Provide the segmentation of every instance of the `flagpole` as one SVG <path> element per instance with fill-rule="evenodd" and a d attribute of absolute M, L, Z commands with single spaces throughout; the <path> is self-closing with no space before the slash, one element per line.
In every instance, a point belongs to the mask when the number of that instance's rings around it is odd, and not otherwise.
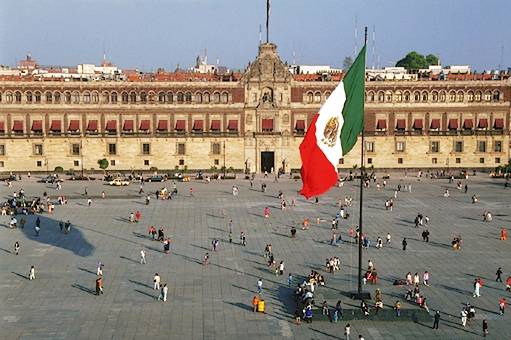
<path fill-rule="evenodd" d="M 363 223 L 363 185 L 365 174 L 364 148 L 364 125 L 362 126 L 361 141 L 361 160 L 360 183 L 360 191 L 359 214 L 359 223 L 358 246 L 358 287 L 357 291 L 358 299 L 363 299 L 370 298 L 369 293 L 363 293 L 362 290 L 362 245 Z M 365 42 L 365 46 L 367 43 L 367 27 L 365 27 Z M 364 75 L 364 82 L 365 80 L 365 73 Z"/>
<path fill-rule="evenodd" d="M 267 0 L 267 4 L 266 27 L 266 43 L 269 43 L 269 25 L 270 7 L 270 0 Z"/>

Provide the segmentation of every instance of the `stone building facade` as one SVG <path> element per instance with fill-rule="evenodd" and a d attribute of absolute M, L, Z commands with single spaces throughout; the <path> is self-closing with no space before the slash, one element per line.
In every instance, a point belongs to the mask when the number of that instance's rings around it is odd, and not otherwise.
<path fill-rule="evenodd" d="M 255 172 L 283 169 L 287 172 L 301 167 L 299 146 L 313 116 L 336 86 L 341 76 L 326 79 L 320 75 L 292 75 L 279 57 L 274 43 L 260 45 L 258 57 L 248 66 L 243 74 L 199 79 L 192 74 L 183 74 L 170 80 L 145 77 L 137 80 L 84 82 L 17 80 L 0 80 L 0 171 L 52 171 L 57 165 L 65 169 L 99 169 L 98 160 L 106 158 L 110 164 L 107 170 L 151 170 L 230 168 Z M 366 83 L 365 142 L 367 164 L 380 168 L 491 168 L 510 161 L 510 145 L 511 81 L 505 80 L 377 81 Z M 349 168 L 360 163 L 360 147 L 356 147 L 339 164 L 339 168 Z"/>

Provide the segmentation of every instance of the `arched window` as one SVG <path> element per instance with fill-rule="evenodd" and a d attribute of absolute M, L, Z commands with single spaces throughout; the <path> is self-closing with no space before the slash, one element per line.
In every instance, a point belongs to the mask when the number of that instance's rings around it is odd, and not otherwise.
<path fill-rule="evenodd" d="M 313 103 L 314 99 L 314 97 L 313 92 L 308 92 L 307 95 L 307 102 L 309 103 Z"/>
<path fill-rule="evenodd" d="M 65 99 L 64 97 L 64 99 L 66 104 L 70 104 L 71 102 L 71 93 L 68 91 L 67 90 L 64 94 Z"/>
<path fill-rule="evenodd" d="M 214 94 L 213 92 L 213 102 L 216 103 L 220 103 L 220 94 L 219 92 L 215 92 Z"/>
<path fill-rule="evenodd" d="M 190 92 L 186 92 L 185 97 L 185 102 L 187 103 L 191 103 L 192 101 L 192 94 Z"/>
<path fill-rule="evenodd" d="M 93 92 L 92 93 L 92 102 L 96 104 L 99 103 L 99 93 L 95 91 Z"/>
<path fill-rule="evenodd" d="M 130 102 L 131 104 L 135 104 L 137 101 L 137 97 L 136 92 L 131 92 L 130 95 Z"/>
<path fill-rule="evenodd" d="M 174 97 L 173 92 L 167 92 L 166 97 L 166 102 L 171 103 L 173 103 L 174 99 Z"/>
<path fill-rule="evenodd" d="M 227 92 L 223 92 L 221 96 L 221 102 L 224 103 L 228 103 L 229 94 Z"/>
<path fill-rule="evenodd" d="M 89 104 L 91 101 L 91 97 L 90 92 L 87 91 L 83 93 L 83 101 L 85 104 Z"/>
<path fill-rule="evenodd" d="M 392 92 L 390 91 L 386 91 L 385 94 L 385 102 L 392 102 Z"/>
<path fill-rule="evenodd" d="M 475 92 L 474 100 L 477 102 L 480 102 L 482 98 L 482 92 L 478 90 L 478 91 Z"/>
<path fill-rule="evenodd" d="M 7 92 L 6 95 L 6 99 L 7 103 L 12 103 L 13 101 L 13 96 L 12 92 Z"/>
<path fill-rule="evenodd" d="M 325 100 L 328 99 L 331 94 L 331 92 L 330 91 L 326 91 L 324 95 Z"/>
<path fill-rule="evenodd" d="M 420 100 L 420 93 L 419 91 L 415 91 L 414 94 L 414 100 L 415 102 L 419 102 Z"/>
<path fill-rule="evenodd" d="M 429 99 L 429 95 L 427 91 L 423 91 L 421 96 L 421 100 L 424 102 L 427 102 Z"/>
<path fill-rule="evenodd" d="M 314 102 L 316 103 L 320 103 L 321 101 L 321 93 L 319 92 L 315 92 L 314 95 Z"/>
<path fill-rule="evenodd" d="M 205 103 L 209 103 L 210 101 L 210 96 L 209 92 L 205 92 L 203 95 L 203 102 Z"/>
<path fill-rule="evenodd" d="M 45 93 L 46 101 L 46 103 L 51 104 L 53 100 L 53 98 L 52 93 L 48 91 L 48 92 Z"/>
<path fill-rule="evenodd" d="M 27 93 L 26 91 L 26 99 L 27 103 L 31 103 L 33 99 L 32 92 L 28 91 Z"/>
<path fill-rule="evenodd" d="M 469 102 L 473 102 L 474 100 L 474 92 L 472 91 L 468 91 L 467 96 L 468 103 Z"/>
<path fill-rule="evenodd" d="M 439 99 L 441 102 L 445 102 L 446 100 L 446 91 L 442 91 L 444 90 L 440 91 L 439 98 Z"/>
<path fill-rule="evenodd" d="M 122 104 L 128 104 L 129 100 L 129 96 L 127 92 L 125 92 L 125 91 L 121 93 L 121 96 Z"/>
<path fill-rule="evenodd" d="M 164 92 L 159 92 L 158 95 L 158 102 L 161 103 L 165 103 L 166 97 Z"/>
<path fill-rule="evenodd" d="M 103 91 L 102 98 L 102 102 L 105 103 L 109 103 L 110 95 L 109 93 L 105 91 L 104 93 Z"/>
<path fill-rule="evenodd" d="M 36 103 L 40 103 L 41 101 L 41 93 L 38 91 L 36 91 L 34 95 L 35 95 L 35 101 Z"/>
<path fill-rule="evenodd" d="M 200 92 L 196 92 L 198 93 L 195 93 L 195 102 L 198 103 L 202 103 L 202 94 Z"/>
<path fill-rule="evenodd" d="M 385 98 L 384 93 L 383 91 L 379 91 L 378 94 L 378 101 L 380 102 L 384 102 Z"/>
<path fill-rule="evenodd" d="M 73 104 L 78 104 L 80 101 L 80 96 L 79 92 L 75 92 L 77 91 L 73 92 L 72 96 L 72 100 Z"/>
<path fill-rule="evenodd" d="M 183 103 L 184 101 L 184 96 L 182 92 L 178 92 L 177 95 L 177 102 L 179 103 Z"/>
<path fill-rule="evenodd" d="M 148 96 L 148 102 L 150 103 L 154 103 L 155 101 L 156 95 L 153 91 L 149 91 Z"/>
<path fill-rule="evenodd" d="M 15 93 L 15 102 L 17 103 L 21 103 L 21 92 L 17 91 Z"/>
<path fill-rule="evenodd" d="M 438 95 L 438 91 L 433 91 L 432 94 L 432 100 L 433 102 L 437 102 L 439 97 Z"/>
<path fill-rule="evenodd" d="M 499 102 L 501 99 L 501 95 L 500 91 L 497 90 L 493 92 L 493 102 Z"/>
<path fill-rule="evenodd" d="M 147 93 L 145 91 L 141 91 L 143 92 L 140 92 L 140 102 L 143 103 L 147 103 Z"/>
<path fill-rule="evenodd" d="M 450 91 L 449 94 L 449 101 L 451 102 L 455 102 L 456 100 L 456 92 L 454 91 Z"/>
<path fill-rule="evenodd" d="M 410 100 L 410 95 L 411 97 L 410 91 L 405 91 L 404 94 L 404 100 L 405 102 L 409 102 Z"/>
<path fill-rule="evenodd" d="M 486 91 L 484 95 L 484 100 L 488 102 L 490 102 L 492 99 L 492 95 L 491 91 Z"/>
<path fill-rule="evenodd" d="M 456 101 L 459 102 L 463 102 L 464 100 L 464 93 L 463 91 L 459 91 L 457 92 Z"/>
<path fill-rule="evenodd" d="M 2 102 L 2 93 L 0 91 L 0 102 Z"/>
<path fill-rule="evenodd" d="M 112 92 L 111 95 L 111 103 L 113 104 L 117 104 L 117 92 Z"/>
<path fill-rule="evenodd" d="M 401 91 L 396 91 L 395 94 L 395 101 L 398 102 L 402 102 L 403 98 Z"/>
<path fill-rule="evenodd" d="M 54 101 L 57 105 L 58 104 L 61 102 L 61 93 L 59 92 L 55 92 L 54 95 Z"/>

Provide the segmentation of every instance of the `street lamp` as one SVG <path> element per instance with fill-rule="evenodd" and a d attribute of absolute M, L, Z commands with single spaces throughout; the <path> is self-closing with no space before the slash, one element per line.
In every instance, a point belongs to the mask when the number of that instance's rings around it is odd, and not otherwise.
<path fill-rule="evenodd" d="M 224 174 L 223 176 L 225 180 L 226 177 L 226 144 L 224 139 L 223 146 L 223 164 Z"/>

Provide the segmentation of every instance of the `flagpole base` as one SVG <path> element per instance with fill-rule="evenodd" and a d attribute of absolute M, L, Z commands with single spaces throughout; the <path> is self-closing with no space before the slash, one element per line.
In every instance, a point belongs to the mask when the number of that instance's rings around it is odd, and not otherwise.
<path fill-rule="evenodd" d="M 354 300 L 371 300 L 371 294 L 368 292 L 363 291 L 359 293 L 360 292 L 356 291 L 350 293 L 350 298 Z"/>

